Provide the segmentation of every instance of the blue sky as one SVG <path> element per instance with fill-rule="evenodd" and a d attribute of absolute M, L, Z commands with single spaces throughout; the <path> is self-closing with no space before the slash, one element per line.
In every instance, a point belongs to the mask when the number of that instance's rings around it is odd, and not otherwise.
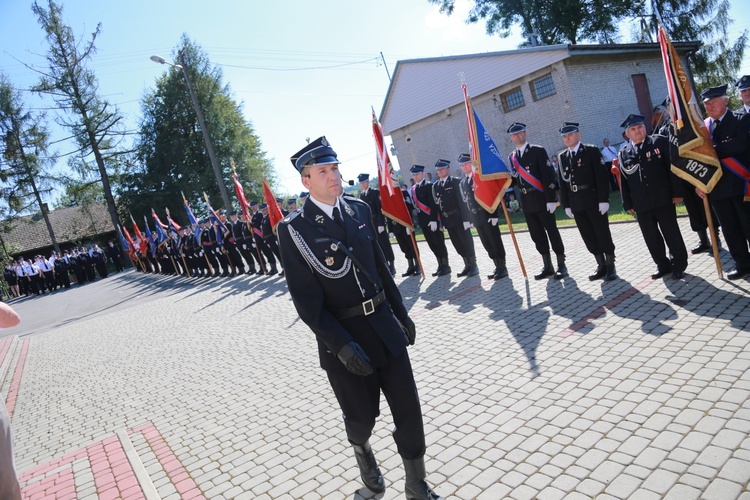
<path fill-rule="evenodd" d="M 388 88 L 388 71 L 393 72 L 397 60 L 516 49 L 521 40 L 519 29 L 508 39 L 485 35 L 483 23 L 466 25 L 464 21 L 469 8 L 468 0 L 458 0 L 455 14 L 446 16 L 426 0 L 386 0 L 367 2 L 352 0 L 328 0 L 321 2 L 278 0 L 271 2 L 215 0 L 211 2 L 195 0 L 130 0 L 126 2 L 71 0 L 63 2 L 65 22 L 71 26 L 79 39 L 88 38 L 100 21 L 103 29 L 96 43 L 98 51 L 90 64 L 100 81 L 100 93 L 121 109 L 131 130 L 136 128 L 140 114 L 139 98 L 167 68 L 148 60 L 154 53 L 169 59 L 183 32 L 205 49 L 213 64 L 220 65 L 236 99 L 244 103 L 244 113 L 260 138 L 269 158 L 273 160 L 281 191 L 300 192 L 299 177 L 287 158 L 305 144 L 305 139 L 326 135 L 340 156 L 344 178 L 354 179 L 359 172 L 375 173 L 376 167 L 370 120 L 371 105 L 378 115 Z M 42 33 L 31 11 L 31 3 L 24 0 L 0 0 L 0 68 L 19 89 L 35 83 L 39 76 L 22 64 L 43 66 L 46 47 Z M 730 29 L 731 37 L 750 27 L 750 13 L 740 0 L 733 0 L 732 14 L 735 22 Z M 28 106 L 36 108 L 51 106 L 29 94 Z M 743 73 L 750 73 L 750 53 L 743 63 Z M 66 135 L 55 128 L 53 141 Z M 622 34 L 622 42 L 630 41 L 627 29 Z M 59 144 L 59 152 L 64 153 L 68 146 Z M 457 78 L 457 100 L 462 99 Z M 465 76 L 471 89 L 471 75 Z M 386 61 L 379 60 L 381 51 Z"/>

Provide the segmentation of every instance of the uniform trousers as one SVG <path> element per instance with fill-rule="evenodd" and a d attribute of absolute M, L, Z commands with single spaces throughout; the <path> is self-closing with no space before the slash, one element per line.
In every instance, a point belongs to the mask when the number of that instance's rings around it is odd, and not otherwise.
<path fill-rule="evenodd" d="M 475 259 L 475 252 L 473 238 L 470 229 L 464 229 L 462 225 L 460 226 L 456 226 L 446 227 L 452 244 L 459 255 L 465 259 Z"/>
<path fill-rule="evenodd" d="M 214 273 L 220 272 L 219 263 L 216 255 L 214 252 L 214 246 L 213 245 L 209 246 L 203 246 L 204 256 L 204 260 L 208 259 L 207 260 L 210 266 L 210 271 Z"/>
<path fill-rule="evenodd" d="M 404 254 L 405 258 L 412 259 L 416 257 L 411 239 L 411 235 L 407 234 L 406 228 L 398 224 L 397 224 L 393 231 L 394 235 L 401 250 Z"/>
<path fill-rule="evenodd" d="M 615 246 L 612 239 L 607 217 L 606 212 L 603 216 L 598 210 L 585 210 L 583 211 L 574 213 L 574 219 L 577 225 L 582 238 L 589 252 L 594 255 L 599 255 L 604 254 L 613 255 L 615 251 Z"/>
<path fill-rule="evenodd" d="M 429 226 L 427 226 L 422 228 L 425 239 L 434 255 L 439 259 L 448 257 L 447 249 L 445 243 L 445 237 L 443 232 L 439 229 L 435 231 L 430 230 Z"/>
<path fill-rule="evenodd" d="M 386 229 L 382 232 L 377 232 L 377 240 L 380 245 L 383 252 L 385 258 L 387 262 L 394 262 L 395 258 L 390 240 L 388 231 L 386 225 Z"/>
<path fill-rule="evenodd" d="M 237 268 L 238 272 L 244 273 L 244 264 L 241 256 L 237 249 L 237 245 L 227 240 L 224 244 L 224 246 L 227 252 L 231 265 Z M 230 272 L 234 272 L 232 269 Z"/>
<path fill-rule="evenodd" d="M 695 193 L 695 187 L 686 181 L 681 180 L 683 188 L 683 202 L 688 213 L 691 229 L 696 232 L 705 231 L 708 227 L 705 211 L 703 200 Z M 712 206 L 712 215 L 715 227 L 719 225 L 715 210 Z"/>
<path fill-rule="evenodd" d="M 684 271 L 687 266 L 687 251 L 677 221 L 674 203 L 663 207 L 643 212 L 637 212 L 637 220 L 642 232 L 646 245 L 653 260 L 661 270 L 672 268 L 679 271 Z M 672 261 L 666 256 L 664 245 L 665 241 L 672 257 Z"/>
<path fill-rule="evenodd" d="M 266 240 L 261 236 L 255 235 L 256 244 L 261 251 L 263 255 L 268 262 L 270 266 L 276 266 L 276 258 L 271 248 L 266 244 Z M 268 266 L 265 266 L 266 271 L 268 271 Z"/>
<path fill-rule="evenodd" d="M 735 262 L 736 268 L 743 271 L 750 270 L 750 253 L 748 250 L 748 244 L 750 241 L 750 215 L 748 212 L 750 203 L 742 201 L 742 195 L 718 200 L 712 200 L 712 204 L 722 225 L 724 238 L 731 255 Z"/>
<path fill-rule="evenodd" d="M 563 242 L 556 224 L 555 216 L 546 211 L 537 211 L 539 212 L 528 213 L 524 212 L 531 238 L 535 245 L 538 252 L 542 255 L 549 255 L 551 247 L 555 254 L 560 255 L 564 255 L 565 251 Z"/>
<path fill-rule="evenodd" d="M 254 249 L 252 245 L 252 241 L 244 239 L 238 242 L 238 250 L 247 264 L 249 269 L 253 271 L 255 270 L 255 260 L 253 257 Z"/>
<path fill-rule="evenodd" d="M 380 413 L 380 395 L 381 389 L 393 414 L 394 426 L 393 437 L 400 455 L 406 459 L 415 459 L 423 456 L 426 449 L 421 408 L 410 362 L 406 349 L 397 357 L 393 357 L 386 348 L 387 362 L 384 366 L 375 368 L 375 373 L 365 377 L 352 374 L 339 362 L 330 363 L 326 371 L 332 388 L 342 410 L 348 440 L 353 444 L 362 445 L 370 438 L 376 419 Z"/>
<path fill-rule="evenodd" d="M 491 225 L 488 221 L 484 221 L 476 225 L 478 235 L 483 246 L 491 259 L 504 259 L 506 256 L 506 252 L 502 241 L 499 227 Z"/>

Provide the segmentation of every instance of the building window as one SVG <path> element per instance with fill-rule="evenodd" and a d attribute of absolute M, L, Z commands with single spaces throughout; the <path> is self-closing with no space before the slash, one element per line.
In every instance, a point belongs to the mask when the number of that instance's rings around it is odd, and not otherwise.
<path fill-rule="evenodd" d="M 533 81 L 530 84 L 530 88 L 534 101 L 537 101 L 546 97 L 556 94 L 556 90 L 554 84 L 551 74 L 546 75 Z"/>
<path fill-rule="evenodd" d="M 517 87 L 501 95 L 501 99 L 503 107 L 504 112 L 508 112 L 519 108 L 524 106 L 525 104 L 521 88 Z"/>

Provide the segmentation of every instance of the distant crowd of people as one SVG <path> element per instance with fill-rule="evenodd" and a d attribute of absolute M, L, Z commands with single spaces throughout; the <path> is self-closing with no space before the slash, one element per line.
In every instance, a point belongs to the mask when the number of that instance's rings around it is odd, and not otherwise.
<path fill-rule="evenodd" d="M 108 277 L 108 263 L 112 262 L 119 273 L 123 268 L 121 260 L 123 251 L 111 240 L 106 252 L 96 244 L 92 244 L 90 248 L 78 247 L 59 253 L 53 250 L 50 256 L 38 255 L 29 260 L 22 256 L 11 262 L 5 264 L 3 275 L 9 289 L 9 297 L 14 298 L 25 296 L 40 295 L 62 289 L 69 289 L 73 285 L 80 285 Z"/>

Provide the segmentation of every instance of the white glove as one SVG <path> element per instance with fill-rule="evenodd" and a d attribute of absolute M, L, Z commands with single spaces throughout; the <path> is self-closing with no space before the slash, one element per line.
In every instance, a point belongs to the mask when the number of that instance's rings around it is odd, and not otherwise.
<path fill-rule="evenodd" d="M 599 210 L 602 215 L 606 214 L 609 208 L 609 203 L 607 202 L 602 202 L 604 203 L 599 203 Z"/>
<path fill-rule="evenodd" d="M 247 249 L 247 245 L 245 243 L 244 245 L 243 243 L 242 248 L 246 250 Z"/>
<path fill-rule="evenodd" d="M 464 230 L 467 230 L 472 226 L 470 222 L 466 221 L 463 221 L 463 226 Z"/>
<path fill-rule="evenodd" d="M 395 238 L 395 234 L 393 233 L 389 233 L 388 236 L 390 238 Z"/>
<path fill-rule="evenodd" d="M 428 225 L 429 229 L 434 232 L 437 231 L 437 222 L 435 221 L 431 221 Z"/>
<path fill-rule="evenodd" d="M 498 222 L 498 218 L 489 218 L 488 220 L 491 225 L 493 226 L 497 226 Z"/>
<path fill-rule="evenodd" d="M 406 233 L 407 235 L 411 235 L 411 230 L 408 228 L 406 228 Z"/>
<path fill-rule="evenodd" d="M 385 227 L 383 226 L 379 226 L 377 227 L 378 233 L 383 233 L 385 229 Z"/>
<path fill-rule="evenodd" d="M 570 218 L 574 218 L 574 216 L 571 209 L 569 208 L 565 208 L 565 211 L 566 215 Z"/>
<path fill-rule="evenodd" d="M 549 213 L 552 214 L 555 212 L 556 208 L 556 204 L 555 202 L 551 202 L 546 204 L 546 208 Z"/>
<path fill-rule="evenodd" d="M 204 254 L 205 253 L 201 250 L 199 254 L 199 256 L 203 256 Z"/>

